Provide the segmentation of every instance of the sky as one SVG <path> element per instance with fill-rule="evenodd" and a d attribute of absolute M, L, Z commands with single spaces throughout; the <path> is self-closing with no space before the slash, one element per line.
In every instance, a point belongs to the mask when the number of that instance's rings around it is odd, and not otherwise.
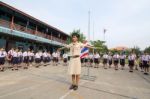
<path fill-rule="evenodd" d="M 150 0 L 0 0 L 30 15 L 59 29 L 67 33 L 68 34 L 74 30 L 75 29 L 80 29 L 81 32 L 87 37 L 88 37 L 88 21 L 89 23 L 88 13 L 90 10 L 90 40 L 105 40 L 108 47 L 109 48 L 113 48 L 119 46 L 125 46 L 131 48 L 135 46 L 139 46 L 142 50 L 147 47 L 150 46 Z M 104 37 L 103 29 L 107 30 Z"/>

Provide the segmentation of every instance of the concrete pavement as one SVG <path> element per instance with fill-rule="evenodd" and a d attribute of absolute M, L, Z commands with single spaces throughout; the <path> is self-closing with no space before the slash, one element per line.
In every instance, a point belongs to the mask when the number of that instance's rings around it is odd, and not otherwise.
<path fill-rule="evenodd" d="M 90 74 L 97 77 L 95 81 L 90 81 L 81 79 L 79 89 L 76 91 L 70 90 L 68 89 L 70 85 L 71 80 L 69 75 L 67 75 L 67 67 L 65 66 L 60 66 L 62 65 L 56 66 L 49 65 L 45 67 L 43 65 L 39 68 L 31 67 L 27 70 L 20 69 L 19 71 L 15 71 L 7 70 L 4 72 L 0 72 L 0 99 L 150 99 L 150 78 L 149 74 L 148 76 L 143 75 L 140 71 L 135 71 L 132 73 L 128 72 L 128 67 L 126 66 L 125 70 L 120 70 L 116 71 L 112 68 L 104 70 L 102 66 L 99 68 L 91 68 L 90 70 Z M 86 67 L 82 67 L 82 75 L 86 74 L 87 73 L 87 69 Z"/>

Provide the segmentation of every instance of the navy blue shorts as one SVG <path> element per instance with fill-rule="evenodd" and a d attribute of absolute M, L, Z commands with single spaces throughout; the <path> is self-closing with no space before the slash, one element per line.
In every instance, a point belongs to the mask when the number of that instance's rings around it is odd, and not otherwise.
<path fill-rule="evenodd" d="M 129 61 L 129 66 L 133 67 L 134 65 L 134 60 L 129 60 L 128 63 Z"/>
<path fill-rule="evenodd" d="M 39 58 L 35 58 L 35 62 L 38 63 L 42 62 L 41 61 L 41 59 Z"/>
<path fill-rule="evenodd" d="M 12 60 L 13 65 L 14 64 L 18 64 L 19 62 L 19 58 L 17 57 L 13 57 Z"/>
<path fill-rule="evenodd" d="M 29 58 L 30 57 L 26 56 L 24 58 L 24 63 L 29 63 Z"/>
<path fill-rule="evenodd" d="M 120 65 L 124 66 L 125 64 L 125 59 L 120 59 Z"/>
<path fill-rule="evenodd" d="M 0 65 L 4 65 L 5 61 L 5 58 L 4 57 L 0 57 Z"/>
<path fill-rule="evenodd" d="M 107 59 L 103 59 L 103 64 L 107 64 Z"/>
<path fill-rule="evenodd" d="M 143 67 L 149 67 L 148 61 L 143 61 Z"/>

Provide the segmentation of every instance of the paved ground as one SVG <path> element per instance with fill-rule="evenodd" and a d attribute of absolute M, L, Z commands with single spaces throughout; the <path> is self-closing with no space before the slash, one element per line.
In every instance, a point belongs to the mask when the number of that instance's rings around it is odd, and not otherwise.
<path fill-rule="evenodd" d="M 63 66 L 53 66 L 49 65 L 45 67 L 43 66 L 39 67 L 41 68 L 37 68 L 31 67 L 30 69 L 26 70 L 13 71 L 9 70 L 0 73 L 0 99 L 150 99 L 150 76 L 146 76 L 141 73 L 141 72 L 137 71 L 133 73 L 129 73 L 127 67 L 126 70 L 120 70 L 116 71 L 112 68 L 106 70 L 101 67 L 99 69 L 93 68 L 91 70 L 91 75 L 95 76 L 97 77 L 95 81 L 89 81 L 81 79 L 79 89 L 78 91 L 68 90 L 68 89 L 70 85 L 70 76 L 66 75 L 67 67 Z M 86 74 L 87 67 L 83 67 L 82 70 L 82 75 Z"/>

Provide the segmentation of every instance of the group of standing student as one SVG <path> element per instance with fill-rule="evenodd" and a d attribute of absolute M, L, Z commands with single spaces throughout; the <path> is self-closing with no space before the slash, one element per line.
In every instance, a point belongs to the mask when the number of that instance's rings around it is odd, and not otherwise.
<path fill-rule="evenodd" d="M 44 51 L 45 52 L 39 51 L 35 53 L 34 54 L 33 50 L 27 49 L 29 50 L 25 50 L 23 53 L 23 51 L 18 49 L 18 48 L 15 49 L 13 48 L 7 52 L 6 52 L 4 48 L 0 48 L 0 71 L 4 71 L 4 64 L 6 63 L 6 59 L 8 61 L 9 65 L 12 65 L 12 70 L 17 70 L 20 68 L 18 67 L 23 67 L 23 69 L 28 69 L 28 67 L 33 65 L 33 62 L 37 63 L 35 64 L 40 64 L 41 62 L 46 63 L 50 62 L 52 58 L 50 52 Z"/>
<path fill-rule="evenodd" d="M 124 70 L 124 68 L 128 60 L 129 72 L 133 72 L 134 68 L 136 69 L 134 70 L 138 70 L 137 66 L 139 66 L 141 68 L 141 72 L 144 72 L 145 75 L 148 75 L 150 63 L 150 54 L 149 56 L 147 52 L 146 54 L 146 52 L 141 55 L 140 56 L 138 59 L 137 55 L 133 52 L 130 52 L 128 56 L 124 53 L 123 52 L 120 54 L 116 52 L 115 54 L 109 53 L 111 52 L 107 53 L 104 53 L 101 58 L 100 56 L 97 52 L 93 54 L 91 53 L 89 54 L 88 59 L 86 58 L 81 59 L 81 63 L 84 64 L 88 61 L 86 60 L 88 60 L 90 66 L 92 66 L 94 62 L 94 67 L 97 68 L 99 67 L 100 60 L 102 60 L 102 63 L 104 67 L 104 69 L 107 69 L 108 67 L 111 68 L 112 66 L 113 65 L 114 65 L 114 69 L 116 70 L 120 69 L 117 67 L 121 66 L 121 69 Z M 138 61 L 139 60 L 139 63 Z"/>
<path fill-rule="evenodd" d="M 146 52 L 142 54 L 139 59 L 139 65 L 141 69 L 141 72 L 144 72 L 145 75 L 148 75 L 150 63 L 150 54 L 149 56 L 147 52 Z"/>

